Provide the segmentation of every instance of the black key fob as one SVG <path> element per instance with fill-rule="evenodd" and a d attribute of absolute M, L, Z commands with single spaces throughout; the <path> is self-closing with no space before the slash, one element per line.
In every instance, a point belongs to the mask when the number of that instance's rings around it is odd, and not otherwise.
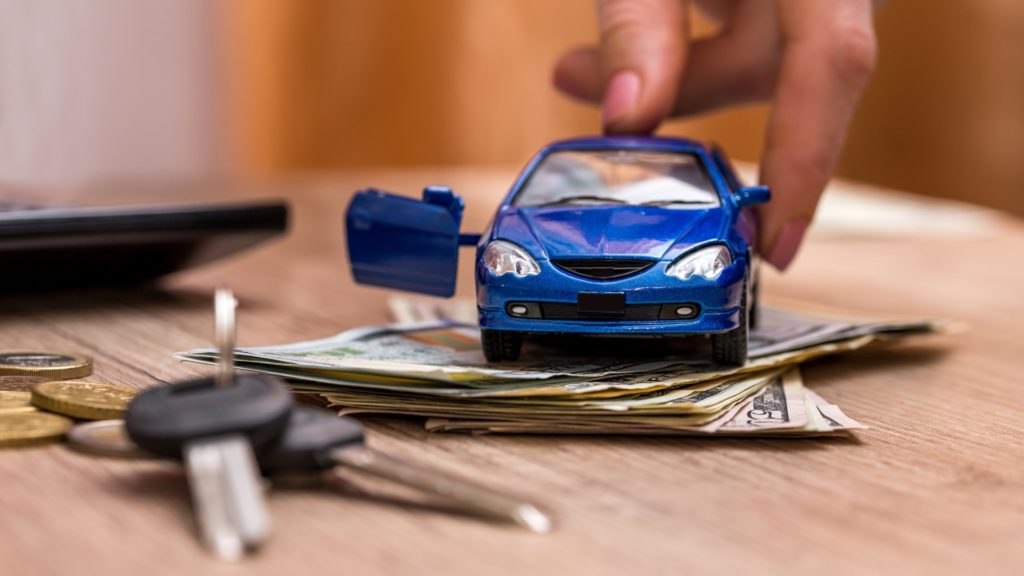
<path fill-rule="evenodd" d="M 285 432 L 268 446 L 258 457 L 260 466 L 266 474 L 281 471 L 319 470 L 335 467 L 337 461 L 330 456 L 333 450 L 355 445 L 362 446 L 365 439 L 364 429 L 358 421 L 349 417 L 339 417 L 330 411 L 325 409 L 306 406 L 297 406 L 293 409 Z"/>
<path fill-rule="evenodd" d="M 184 444 L 199 439 L 240 433 L 248 438 L 257 454 L 285 431 L 295 401 L 281 379 L 272 376 L 252 374 L 235 375 L 233 386 L 218 387 L 214 378 L 201 378 L 150 389 L 138 395 L 130 404 L 124 418 L 126 431 L 134 443 L 145 450 L 157 455 L 180 458 Z"/>

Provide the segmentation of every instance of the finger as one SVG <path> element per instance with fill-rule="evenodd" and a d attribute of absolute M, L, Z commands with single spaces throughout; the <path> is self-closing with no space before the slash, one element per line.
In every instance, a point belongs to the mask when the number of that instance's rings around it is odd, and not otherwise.
<path fill-rule="evenodd" d="M 559 90 L 572 97 L 582 101 L 599 104 L 603 96 L 603 88 L 601 72 L 600 56 L 596 46 L 587 46 L 573 49 L 563 55 L 556 64 L 553 79 L 554 84 Z"/>
<path fill-rule="evenodd" d="M 718 35 L 691 43 L 687 58 L 687 63 L 673 112 L 681 116 L 701 113 L 720 108 L 769 100 L 774 94 L 779 65 L 780 41 L 775 7 L 772 2 L 761 0 L 734 1 L 727 6 L 729 19 Z"/>
<path fill-rule="evenodd" d="M 761 173 L 762 181 L 773 188 L 773 200 L 762 210 L 762 238 L 767 249 L 762 252 L 777 269 L 784 270 L 793 260 L 825 186 L 833 171 L 857 100 L 873 70 L 876 56 L 872 4 L 870 0 L 779 0 L 778 5 L 783 51 L 774 105 L 769 122 Z"/>
<path fill-rule="evenodd" d="M 693 0 L 694 5 L 708 18 L 716 22 L 720 23 L 730 19 L 736 6 L 745 0 Z"/>
<path fill-rule="evenodd" d="M 731 19 L 726 27 L 716 36 L 692 42 L 687 50 L 685 69 L 670 116 L 682 116 L 696 114 L 730 106 L 767 101 L 774 94 L 779 58 L 779 37 L 774 6 L 762 0 L 754 0 L 730 4 Z M 595 46 L 575 48 L 563 55 L 555 67 L 554 83 L 557 88 L 571 97 L 587 102 L 598 103 L 602 100 L 604 90 L 599 51 Z"/>
<path fill-rule="evenodd" d="M 598 21 L 600 30 L 599 55 L 603 94 L 602 118 L 605 130 L 611 133 L 644 133 L 652 131 L 672 110 L 684 66 L 687 37 L 687 10 L 683 0 L 598 0 Z"/>

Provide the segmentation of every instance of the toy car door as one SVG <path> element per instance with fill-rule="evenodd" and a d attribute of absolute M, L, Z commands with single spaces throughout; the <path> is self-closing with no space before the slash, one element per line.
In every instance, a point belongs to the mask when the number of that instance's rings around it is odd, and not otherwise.
<path fill-rule="evenodd" d="M 350 203 L 346 217 L 347 242 L 353 276 L 358 283 L 447 297 L 455 293 L 460 229 L 463 207 L 462 199 L 446 187 L 429 187 L 424 189 L 422 201 L 370 189 L 358 192 Z"/>

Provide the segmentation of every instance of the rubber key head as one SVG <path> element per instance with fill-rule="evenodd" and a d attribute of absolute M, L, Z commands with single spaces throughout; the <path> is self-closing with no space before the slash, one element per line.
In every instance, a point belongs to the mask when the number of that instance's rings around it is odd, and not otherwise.
<path fill-rule="evenodd" d="M 246 435 L 257 453 L 285 430 L 295 401 L 281 379 L 265 375 L 245 374 L 235 376 L 234 385 L 227 387 L 218 387 L 214 378 L 201 378 L 150 389 L 140 394 L 131 402 L 125 415 L 125 428 L 132 441 L 145 450 L 158 455 L 181 458 L 182 446 L 193 440 L 235 433 Z"/>
<path fill-rule="evenodd" d="M 285 471 L 303 471 L 329 469 L 336 464 L 330 454 L 333 449 L 363 444 L 365 437 L 363 426 L 351 417 L 339 417 L 329 410 L 304 406 L 296 406 L 292 412 L 286 431 L 259 456 L 259 463 L 264 472 L 269 473 Z"/>

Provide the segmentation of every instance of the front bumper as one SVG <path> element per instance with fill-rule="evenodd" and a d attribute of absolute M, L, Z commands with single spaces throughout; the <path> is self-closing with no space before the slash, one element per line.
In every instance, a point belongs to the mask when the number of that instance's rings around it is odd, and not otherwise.
<path fill-rule="evenodd" d="M 480 326 L 485 329 L 546 333 L 668 335 L 715 333 L 727 332 L 739 327 L 741 299 L 747 267 L 745 259 L 736 260 L 713 281 L 697 277 L 683 281 L 664 274 L 669 262 L 660 262 L 636 276 L 612 281 L 591 280 L 570 274 L 545 261 L 539 261 L 541 274 L 520 279 L 512 275 L 494 277 L 480 264 L 477 268 L 477 295 Z M 640 319 L 615 319 L 606 317 L 582 319 L 555 319 L 541 317 L 527 318 L 513 316 L 508 309 L 509 303 L 555 303 L 560 308 L 575 306 L 580 293 L 618 293 L 624 295 L 626 307 L 635 307 L 691 304 L 699 310 L 695 317 L 682 319 L 666 319 L 664 314 L 656 314 Z"/>

